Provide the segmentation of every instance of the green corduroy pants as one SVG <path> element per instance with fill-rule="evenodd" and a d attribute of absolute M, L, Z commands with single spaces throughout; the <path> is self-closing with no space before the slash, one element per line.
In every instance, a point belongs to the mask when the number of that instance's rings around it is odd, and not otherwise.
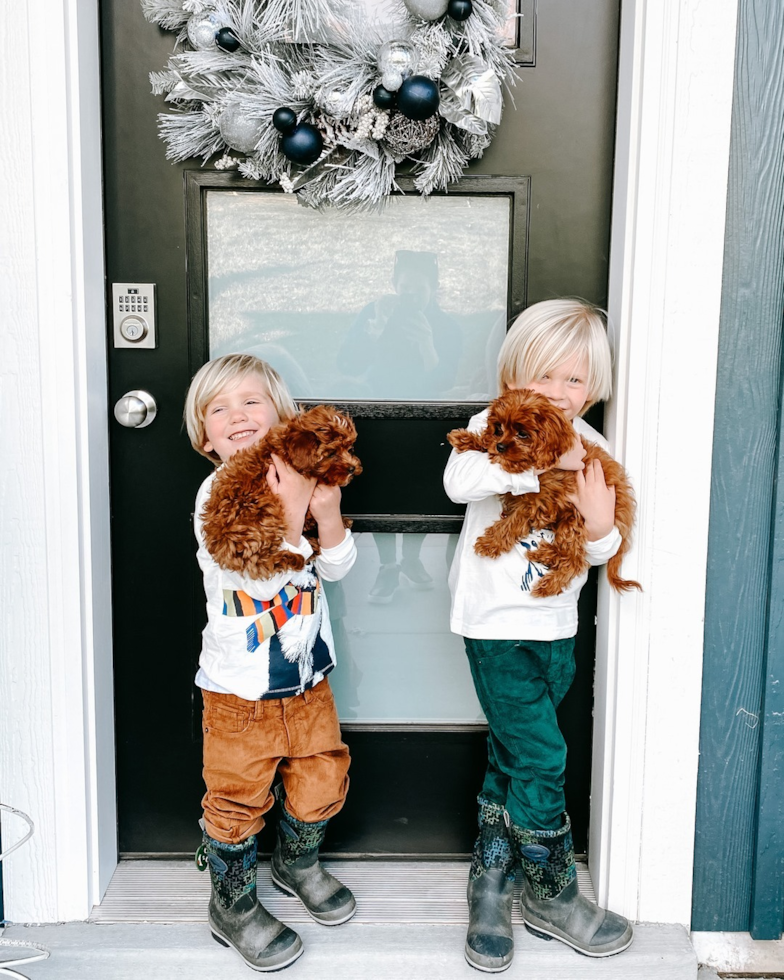
<path fill-rule="evenodd" d="M 523 829 L 558 830 L 562 824 L 565 805 L 563 789 L 567 747 L 557 722 L 556 709 L 568 690 L 574 677 L 574 638 L 550 641 L 478 640 L 465 637 L 464 641 L 477 695 L 488 722 L 488 765 L 481 795 L 506 807 L 512 822 Z"/>

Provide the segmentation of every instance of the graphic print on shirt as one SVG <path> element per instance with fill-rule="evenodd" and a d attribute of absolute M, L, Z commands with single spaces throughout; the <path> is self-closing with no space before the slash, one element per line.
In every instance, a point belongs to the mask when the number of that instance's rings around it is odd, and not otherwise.
<path fill-rule="evenodd" d="M 322 604 L 320 600 L 320 582 L 315 572 L 306 572 L 301 582 L 284 586 L 271 600 L 257 600 L 241 590 L 224 590 L 223 616 L 236 617 L 259 616 L 246 628 L 247 648 L 252 654 L 269 639 L 271 669 L 277 654 L 282 655 L 286 662 L 297 666 L 300 678 L 304 681 L 314 672 L 314 647 L 326 645 L 319 643 L 322 618 Z M 318 664 L 321 669 L 327 665 Z"/>
<path fill-rule="evenodd" d="M 537 583 L 550 570 L 547 565 L 533 560 L 529 557 L 521 582 L 521 591 L 530 592 Z M 553 530 L 545 529 L 532 531 L 527 537 L 518 542 L 517 546 L 528 556 L 538 548 L 540 542 L 544 541 L 551 544 L 554 540 Z"/>

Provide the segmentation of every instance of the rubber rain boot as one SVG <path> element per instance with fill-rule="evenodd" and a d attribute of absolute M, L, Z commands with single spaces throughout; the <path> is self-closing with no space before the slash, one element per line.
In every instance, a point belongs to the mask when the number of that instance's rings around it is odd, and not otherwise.
<path fill-rule="evenodd" d="M 467 891 L 469 923 L 465 946 L 465 958 L 470 965 L 481 971 L 491 973 L 502 972 L 510 966 L 514 953 L 514 946 L 511 919 L 513 898 L 515 857 L 509 835 L 509 817 L 504 807 L 479 796 L 478 800 L 479 808 L 479 833 L 474 848 Z"/>
<path fill-rule="evenodd" d="M 526 881 L 521 897 L 522 914 L 529 931 L 543 939 L 558 939 L 584 955 L 595 957 L 604 957 L 616 954 L 628 948 L 633 939 L 633 929 L 628 920 L 591 902 L 580 894 L 576 874 L 569 814 L 564 814 L 564 825 L 558 831 L 531 831 L 512 825 L 512 835 L 523 866 Z"/>
<path fill-rule="evenodd" d="M 282 806 L 282 813 L 278 826 L 278 839 L 271 861 L 271 874 L 273 882 L 284 891 L 299 898 L 312 918 L 323 925 L 334 926 L 345 922 L 353 916 L 356 910 L 356 902 L 350 890 L 325 870 L 319 862 L 318 851 L 324 839 L 328 820 L 308 824 L 296 819 Z"/>
<path fill-rule="evenodd" d="M 238 844 L 226 844 L 213 839 L 204 832 L 202 845 L 196 855 L 197 866 L 202 870 L 209 868 L 211 880 L 211 896 L 209 904 L 208 919 L 213 938 L 222 945 L 233 948 L 251 969 L 260 972 L 281 970 L 295 961 L 304 952 L 300 936 L 269 913 L 259 902 L 256 894 L 257 848 L 255 834 Z"/>

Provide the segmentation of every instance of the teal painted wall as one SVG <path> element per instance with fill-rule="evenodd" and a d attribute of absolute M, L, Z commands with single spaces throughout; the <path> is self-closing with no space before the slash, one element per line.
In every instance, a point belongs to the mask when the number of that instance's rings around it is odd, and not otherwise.
<path fill-rule="evenodd" d="M 692 929 L 701 930 L 751 931 L 755 938 L 778 938 L 782 930 L 782 737 L 784 733 L 782 659 L 782 606 L 784 602 L 784 502 L 777 485 L 781 419 L 782 331 L 784 308 L 784 6 L 764 0 L 740 0 L 715 423 L 706 611 L 705 648 Z"/>

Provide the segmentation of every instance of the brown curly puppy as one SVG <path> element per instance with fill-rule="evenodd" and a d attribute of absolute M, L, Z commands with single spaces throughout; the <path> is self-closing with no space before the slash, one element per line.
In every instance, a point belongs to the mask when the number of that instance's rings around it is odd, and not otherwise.
<path fill-rule="evenodd" d="M 217 471 L 203 514 L 203 532 L 207 550 L 222 568 L 243 573 L 254 579 L 262 579 L 284 570 L 302 570 L 306 561 L 301 555 L 280 548 L 284 540 L 285 518 L 281 498 L 270 489 L 266 477 L 274 454 L 305 476 L 316 477 L 320 483 L 331 486 L 344 486 L 363 469 L 353 450 L 357 434 L 352 420 L 332 407 L 321 405 L 301 412 L 293 419 L 276 425 L 256 444 L 234 454 Z M 308 513 L 304 533 L 318 554 L 315 520 Z"/>
<path fill-rule="evenodd" d="M 575 472 L 551 468 L 574 444 L 575 430 L 564 414 L 543 396 L 527 390 L 509 390 L 490 404 L 486 429 L 479 435 L 463 429 L 450 431 L 448 439 L 457 452 L 482 451 L 507 472 L 518 473 L 530 470 L 545 470 L 539 477 L 539 493 L 502 494 L 502 515 L 475 543 L 476 554 L 492 558 L 509 551 L 533 530 L 551 529 L 554 533 L 554 542 L 540 542 L 538 548 L 527 552 L 528 559 L 547 566 L 549 571 L 532 590 L 536 596 L 553 596 L 564 590 L 572 579 L 589 568 L 585 553 L 586 534 L 583 518 L 569 498 L 576 490 Z M 596 444 L 582 439 L 586 451 L 585 464 L 597 458 L 602 466 L 606 483 L 616 490 L 615 522 L 622 539 L 619 551 L 607 563 L 608 579 L 613 588 L 621 592 L 641 587 L 637 582 L 620 578 L 620 565 L 630 546 L 636 506 L 633 492 L 623 467 Z"/>

